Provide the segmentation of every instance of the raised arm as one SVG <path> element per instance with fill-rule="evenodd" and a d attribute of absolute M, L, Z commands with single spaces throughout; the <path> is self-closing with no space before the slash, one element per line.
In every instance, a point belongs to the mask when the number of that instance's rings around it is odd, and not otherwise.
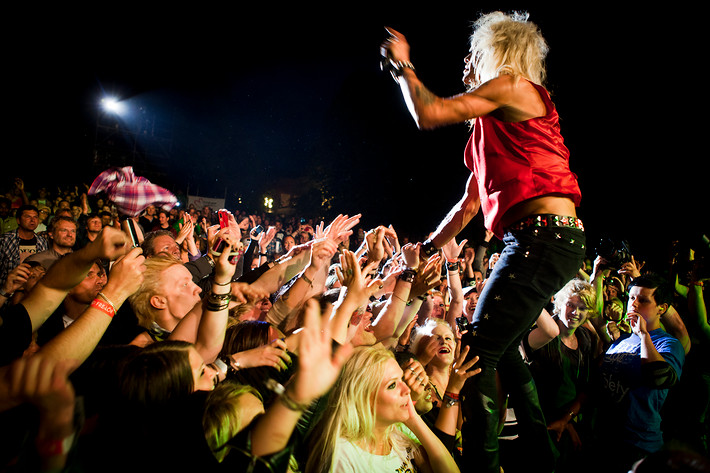
<path fill-rule="evenodd" d="M 141 248 L 137 246 L 112 266 L 107 283 L 100 293 L 98 298 L 70 325 L 61 331 L 41 348 L 40 353 L 44 356 L 58 361 L 67 360 L 74 360 L 82 364 L 94 350 L 111 322 L 117 310 L 121 307 L 128 297 L 138 289 L 143 281 L 144 261 Z"/>
<path fill-rule="evenodd" d="M 527 334 L 529 347 L 534 351 L 544 346 L 560 334 L 560 330 L 558 325 L 546 309 L 543 309 L 536 322 L 536 326 Z"/>
<path fill-rule="evenodd" d="M 488 82 L 474 91 L 447 98 L 439 97 L 426 88 L 416 74 L 414 67 L 410 61 L 410 47 L 404 35 L 390 28 L 388 28 L 389 36 L 382 46 L 383 56 L 388 57 L 387 65 L 391 70 L 394 78 L 399 84 L 406 104 L 409 111 L 419 128 L 424 129 L 434 128 L 455 123 L 461 123 L 473 118 L 485 115 L 511 102 L 511 91 L 503 86 L 507 81 L 493 87 Z"/>
<path fill-rule="evenodd" d="M 402 255 L 404 259 L 405 268 L 398 278 L 390 297 L 371 326 L 378 341 L 386 341 L 394 338 L 394 344 L 401 334 L 396 334 L 396 329 L 400 326 L 400 322 L 406 305 L 410 298 L 410 292 L 416 276 L 419 265 L 419 244 L 408 243 L 402 249 Z"/>
<path fill-rule="evenodd" d="M 352 352 L 352 346 L 348 344 L 340 346 L 336 351 L 332 353 L 332 340 L 328 324 L 320 314 L 317 302 L 310 299 L 306 305 L 304 326 L 299 344 L 299 359 L 298 368 L 293 379 L 276 401 L 268 408 L 266 412 L 257 422 L 252 431 L 252 453 L 256 456 L 268 455 L 282 450 L 286 447 L 296 425 L 304 412 L 314 400 L 325 394 L 335 381 L 343 364 Z"/>
<path fill-rule="evenodd" d="M 670 304 L 668 308 L 661 316 L 661 322 L 667 332 L 679 340 L 683 346 L 685 353 L 687 354 L 691 347 L 691 342 L 689 334 L 685 324 L 676 309 Z"/>
<path fill-rule="evenodd" d="M 452 239 L 442 247 L 446 261 L 448 288 L 451 300 L 446 315 L 446 320 L 452 327 L 456 327 L 456 318 L 462 315 L 464 298 L 461 278 L 461 269 L 459 261 L 460 254 L 467 242 L 464 238 L 458 245 L 454 239 Z"/>
<path fill-rule="evenodd" d="M 123 232 L 113 228 L 105 227 L 97 238 L 78 251 L 70 253 L 57 261 L 37 283 L 30 293 L 20 302 L 26 309 L 31 319 L 33 331 L 37 330 L 62 302 L 70 290 L 83 281 L 96 259 L 107 259 L 112 261 L 123 255 L 130 247 L 127 235 Z"/>

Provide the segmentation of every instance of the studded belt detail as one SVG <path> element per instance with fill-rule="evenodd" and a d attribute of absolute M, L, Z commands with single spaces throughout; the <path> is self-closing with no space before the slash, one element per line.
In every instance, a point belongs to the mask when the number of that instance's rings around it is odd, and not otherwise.
<path fill-rule="evenodd" d="M 543 227 L 570 227 L 577 228 L 584 231 L 584 227 L 582 222 L 579 218 L 567 216 L 562 216 L 551 214 L 541 214 L 539 215 L 532 215 L 524 218 L 506 228 L 505 231 L 520 231 L 528 228 Z"/>

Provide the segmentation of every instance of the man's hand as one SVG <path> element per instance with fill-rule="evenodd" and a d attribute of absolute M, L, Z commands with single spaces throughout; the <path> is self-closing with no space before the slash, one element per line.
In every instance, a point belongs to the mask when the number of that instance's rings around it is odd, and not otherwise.
<path fill-rule="evenodd" d="M 117 304 L 125 300 L 138 290 L 144 279 L 143 274 L 145 270 L 145 258 L 140 247 L 135 247 L 113 265 L 110 271 L 108 281 L 103 291 L 112 301 Z"/>
<path fill-rule="evenodd" d="M 642 337 L 648 333 L 645 319 L 639 314 L 635 312 L 631 312 L 627 314 L 627 319 L 633 332 L 640 337 Z"/>
<path fill-rule="evenodd" d="M 29 278 L 31 274 L 31 268 L 29 264 L 26 263 L 22 263 L 10 271 L 3 287 L 3 292 L 7 294 L 12 294 L 23 286 Z"/>
<path fill-rule="evenodd" d="M 119 229 L 111 227 L 104 227 L 95 240 L 87 244 L 86 248 L 94 255 L 92 259 L 106 259 L 110 261 L 114 261 L 126 254 L 131 247 L 130 239 L 127 234 Z"/>

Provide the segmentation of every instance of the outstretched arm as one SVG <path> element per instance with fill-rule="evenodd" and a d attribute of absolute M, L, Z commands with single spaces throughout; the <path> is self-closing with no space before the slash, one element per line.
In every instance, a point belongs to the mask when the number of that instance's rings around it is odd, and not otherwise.
<path fill-rule="evenodd" d="M 26 309 L 31 318 L 33 331 L 38 329 L 62 302 L 69 291 L 83 281 L 96 259 L 107 259 L 112 261 L 125 254 L 129 247 L 129 240 L 125 233 L 119 230 L 108 227 L 103 229 L 97 238 L 78 251 L 70 253 L 58 260 L 38 282 L 30 293 L 20 302 Z"/>
<path fill-rule="evenodd" d="M 420 129 L 427 129 L 457 123 L 461 123 L 473 118 L 485 115 L 509 103 L 511 92 L 508 85 L 512 81 L 496 81 L 485 84 L 474 91 L 447 98 L 441 98 L 428 90 L 417 76 L 413 66 L 410 61 L 409 46 L 404 35 L 392 29 L 388 29 L 390 36 L 382 46 L 383 56 L 387 56 L 394 77 L 400 85 L 404 99 L 409 111 Z"/>
<path fill-rule="evenodd" d="M 450 240 L 460 233 L 468 224 L 478 212 L 480 205 L 480 200 L 476 181 L 472 173 L 468 179 L 463 197 L 450 211 L 435 231 L 430 239 L 436 248 L 441 248 Z"/>

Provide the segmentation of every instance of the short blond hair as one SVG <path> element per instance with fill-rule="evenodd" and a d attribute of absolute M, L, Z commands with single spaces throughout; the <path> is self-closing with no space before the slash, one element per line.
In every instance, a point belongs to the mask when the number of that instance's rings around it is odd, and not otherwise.
<path fill-rule="evenodd" d="M 567 283 L 562 289 L 555 294 L 554 299 L 554 306 L 553 311 L 555 315 L 559 315 L 564 312 L 566 303 L 569 298 L 576 295 L 584 302 L 588 310 L 588 318 L 592 318 L 598 315 L 596 311 L 597 295 L 596 291 L 592 285 L 588 282 L 578 278 L 574 278 Z"/>
<path fill-rule="evenodd" d="M 139 325 L 145 328 L 151 328 L 152 324 L 156 319 L 157 311 L 152 305 L 150 300 L 155 295 L 161 295 L 162 291 L 162 273 L 169 268 L 182 262 L 171 255 L 164 254 L 160 253 L 145 260 L 145 270 L 143 274 L 144 279 L 138 290 L 130 296 L 129 302 L 138 320 Z"/>
<path fill-rule="evenodd" d="M 547 43 L 536 24 L 528 21 L 529 15 L 525 12 L 517 12 L 506 14 L 499 11 L 495 11 L 481 16 L 474 24 L 474 29 L 470 39 L 470 49 L 473 72 L 469 86 L 473 89 L 488 81 L 497 77 L 501 74 L 509 74 L 522 77 L 543 86 L 546 78 L 545 61 L 549 48 Z"/>

